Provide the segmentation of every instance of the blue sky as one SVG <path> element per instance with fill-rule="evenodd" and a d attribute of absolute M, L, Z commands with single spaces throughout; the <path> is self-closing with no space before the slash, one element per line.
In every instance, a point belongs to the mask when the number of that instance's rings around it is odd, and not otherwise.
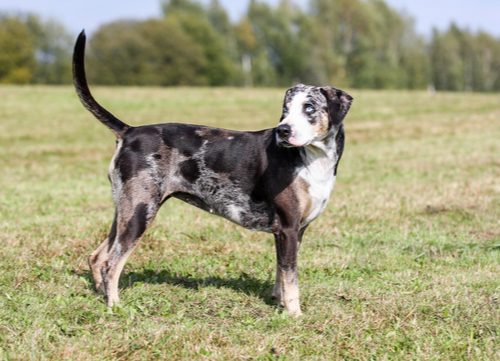
<path fill-rule="evenodd" d="M 69 0 L 0 0 L 0 12 L 29 11 L 40 14 L 44 20 L 51 17 L 60 21 L 72 33 L 76 35 L 84 27 L 89 34 L 96 30 L 101 24 L 120 19 L 144 19 L 161 16 L 160 0 L 87 0 L 83 1 Z M 429 35 L 433 26 L 444 30 L 453 21 L 461 27 L 466 27 L 473 31 L 484 30 L 500 39 L 500 0 L 385 0 L 388 4 L 399 10 L 404 10 L 416 20 L 416 30 L 423 35 Z M 219 0 L 228 12 L 231 18 L 236 21 L 246 9 L 250 0 Z M 295 0 L 296 4 L 306 7 L 308 0 Z M 278 4 L 280 0 L 264 0 L 272 4 Z M 207 4 L 209 0 L 203 0 Z"/>

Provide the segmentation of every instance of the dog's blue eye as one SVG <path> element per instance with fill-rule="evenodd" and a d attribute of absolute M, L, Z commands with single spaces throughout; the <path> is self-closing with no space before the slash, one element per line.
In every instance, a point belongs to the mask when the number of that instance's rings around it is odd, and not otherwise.
<path fill-rule="evenodd" d="M 289 109 L 285 106 L 283 109 L 283 112 L 287 112 L 288 110 Z"/>
<path fill-rule="evenodd" d="M 307 113 L 311 113 L 314 112 L 314 107 L 310 106 L 306 106 L 305 110 Z"/>

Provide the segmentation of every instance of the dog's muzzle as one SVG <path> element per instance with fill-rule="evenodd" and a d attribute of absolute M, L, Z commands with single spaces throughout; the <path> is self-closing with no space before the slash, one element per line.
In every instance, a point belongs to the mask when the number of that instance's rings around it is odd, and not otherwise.
<path fill-rule="evenodd" d="M 288 124 L 280 124 L 276 129 L 278 145 L 287 147 L 291 147 L 293 146 L 289 141 L 289 139 L 292 133 L 292 129 L 290 125 Z"/>

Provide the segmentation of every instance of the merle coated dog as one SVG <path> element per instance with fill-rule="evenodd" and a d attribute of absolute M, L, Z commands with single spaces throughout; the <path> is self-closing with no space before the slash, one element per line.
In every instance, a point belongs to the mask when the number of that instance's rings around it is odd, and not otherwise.
<path fill-rule="evenodd" d="M 326 206 L 334 186 L 338 164 L 343 152 L 344 140 L 343 121 L 354 99 L 346 92 L 330 87 L 319 87 L 300 84 L 289 89 L 285 94 L 282 117 L 276 128 L 253 132 L 242 132 L 195 125 L 172 123 L 133 127 L 119 120 L 97 103 L 91 94 L 87 84 L 84 65 L 85 35 L 83 30 L 76 43 L 73 58 L 74 82 L 78 96 L 85 107 L 116 135 L 116 148 L 108 171 L 115 207 L 115 215 L 108 238 L 88 257 L 96 289 L 105 292 L 109 307 L 118 302 L 118 282 L 125 263 L 154 219 L 161 205 L 170 198 L 174 197 L 216 215 L 221 216 L 248 229 L 274 234 L 277 257 L 276 278 L 272 296 L 292 315 L 301 315 L 297 271 L 297 254 L 302 237 L 308 225 L 322 213 Z"/>

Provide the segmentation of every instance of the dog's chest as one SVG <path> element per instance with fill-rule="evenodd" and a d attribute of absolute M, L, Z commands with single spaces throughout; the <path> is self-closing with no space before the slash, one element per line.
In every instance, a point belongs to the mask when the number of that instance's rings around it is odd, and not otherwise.
<path fill-rule="evenodd" d="M 304 198 L 307 198 L 302 201 L 303 213 L 301 226 L 305 226 L 314 220 L 322 213 L 326 206 L 333 190 L 336 177 L 334 174 L 334 163 L 326 157 L 314 157 L 308 162 L 307 166 L 300 170 L 297 177 L 306 185 Z"/>

